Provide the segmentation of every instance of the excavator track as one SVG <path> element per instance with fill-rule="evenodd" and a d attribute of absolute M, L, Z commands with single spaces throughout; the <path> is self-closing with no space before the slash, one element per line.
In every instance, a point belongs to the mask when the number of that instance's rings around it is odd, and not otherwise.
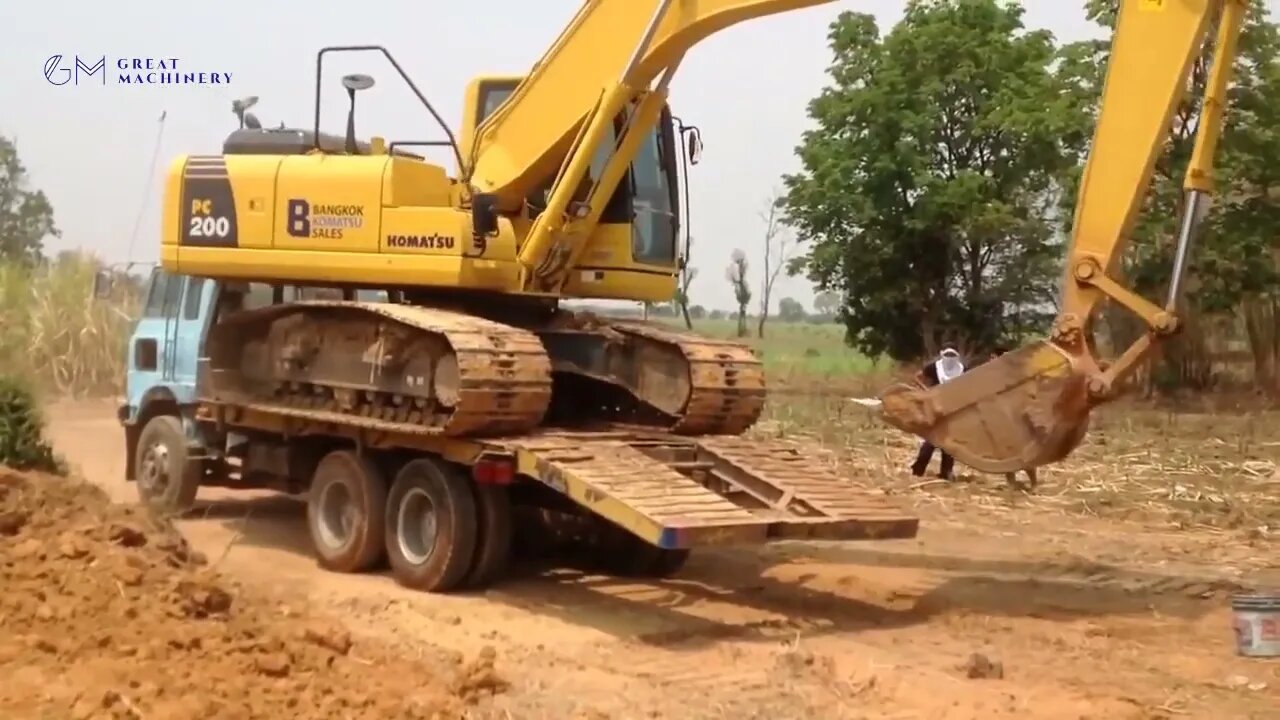
<path fill-rule="evenodd" d="M 215 400 L 251 403 L 265 409 L 323 411 L 349 417 L 419 427 L 430 432 L 452 436 L 508 434 L 531 431 L 542 422 L 552 396 L 550 361 L 538 337 L 530 332 L 474 316 L 438 309 L 390 303 L 308 300 L 225 315 L 209 333 L 210 379 Z"/>
<path fill-rule="evenodd" d="M 644 322 L 604 319 L 585 313 L 573 315 L 566 313 L 545 329 L 539 331 L 556 371 L 584 376 L 622 389 L 643 405 L 658 412 L 659 418 L 644 422 L 681 435 L 740 434 L 750 428 L 760 417 L 767 397 L 763 366 L 748 347 L 730 341 L 708 338 Z"/>
<path fill-rule="evenodd" d="M 763 411 L 766 399 L 766 388 L 763 366 L 750 349 L 737 343 L 668 330 L 654 325 L 629 322 L 613 323 L 614 328 L 646 343 L 666 345 L 682 354 L 688 364 L 689 386 L 688 396 L 678 420 L 668 428 L 672 432 L 685 435 L 723 434 L 736 436 L 753 426 Z"/>

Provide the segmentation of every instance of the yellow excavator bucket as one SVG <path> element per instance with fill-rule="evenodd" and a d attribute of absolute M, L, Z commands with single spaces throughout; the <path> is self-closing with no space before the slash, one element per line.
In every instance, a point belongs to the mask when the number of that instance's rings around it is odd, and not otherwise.
<path fill-rule="evenodd" d="M 991 360 L 942 385 L 927 388 L 907 383 L 894 384 L 880 395 L 883 417 L 890 425 L 919 436 L 950 453 L 958 461 L 982 472 L 1001 473 L 1036 467 L 1061 460 L 1078 445 L 1086 432 L 1091 404 L 1087 389 L 1088 377 L 1068 354 L 1047 340 L 1031 344 Z"/>

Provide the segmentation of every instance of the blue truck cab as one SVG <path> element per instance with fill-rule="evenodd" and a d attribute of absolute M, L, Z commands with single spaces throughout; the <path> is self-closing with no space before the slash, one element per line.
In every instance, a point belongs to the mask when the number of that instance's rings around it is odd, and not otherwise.
<path fill-rule="evenodd" d="M 201 369 L 205 362 L 205 340 L 223 296 L 230 291 L 242 295 L 241 308 L 249 309 L 312 296 L 312 289 L 252 282 L 227 282 L 211 278 L 174 274 L 156 266 L 147 282 L 142 310 L 128 341 L 125 401 L 116 411 L 126 437 L 126 479 L 136 483 L 142 500 L 178 512 L 189 508 L 202 481 L 222 457 L 222 450 L 208 440 L 195 418 L 201 395 Z M 360 290 L 352 295 L 361 300 L 385 301 L 385 291 Z"/>

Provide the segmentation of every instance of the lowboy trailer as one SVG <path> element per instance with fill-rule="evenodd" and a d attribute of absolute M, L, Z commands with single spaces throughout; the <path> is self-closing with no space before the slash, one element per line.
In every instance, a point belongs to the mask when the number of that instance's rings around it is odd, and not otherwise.
<path fill-rule="evenodd" d="M 126 474 L 144 501 L 178 514 L 192 507 L 199 487 L 268 488 L 306 497 L 307 522 L 315 554 L 322 567 L 341 572 L 363 572 L 388 564 L 396 580 L 405 586 L 435 592 L 486 587 L 501 577 L 515 548 L 564 542 L 586 549 L 597 567 L 613 574 L 663 578 L 679 571 L 693 548 L 811 539 L 848 541 L 915 537 L 919 520 L 837 474 L 812 446 L 739 435 L 683 435 L 637 424 L 608 423 L 590 427 L 544 425 L 531 432 L 496 437 L 456 437 L 417 421 L 414 406 L 364 405 L 359 415 L 333 410 L 333 395 L 269 404 L 240 393 L 207 356 L 204 344 L 220 313 L 250 311 L 330 296 L 347 303 L 395 303 L 386 291 L 302 287 L 226 281 L 171 273 L 156 267 L 148 283 L 145 306 L 128 345 L 127 401 L 119 408 L 128 454 Z"/>

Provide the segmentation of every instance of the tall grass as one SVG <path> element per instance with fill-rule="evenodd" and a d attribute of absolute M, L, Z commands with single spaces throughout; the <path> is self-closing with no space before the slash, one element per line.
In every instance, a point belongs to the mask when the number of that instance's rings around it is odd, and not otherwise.
<path fill-rule="evenodd" d="M 93 297 L 94 274 L 100 265 L 86 254 L 65 253 L 36 269 L 0 263 L 0 374 L 20 378 L 40 392 L 76 396 L 115 394 L 123 389 L 127 338 L 135 318 L 139 298 L 121 283 L 121 296 L 99 301 Z"/>

